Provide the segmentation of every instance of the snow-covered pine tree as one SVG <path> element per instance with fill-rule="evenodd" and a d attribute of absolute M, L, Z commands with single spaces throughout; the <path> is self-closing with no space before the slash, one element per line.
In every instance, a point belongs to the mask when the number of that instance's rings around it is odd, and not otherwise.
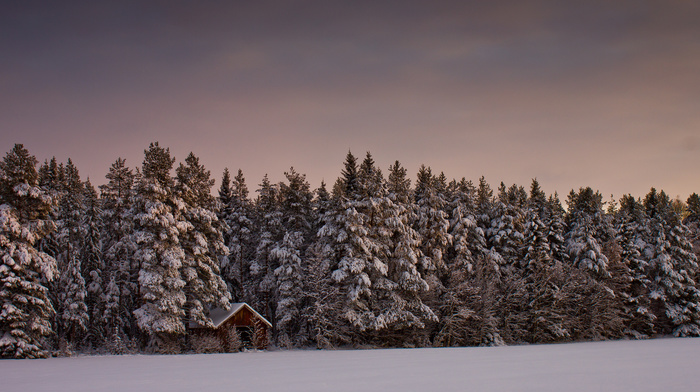
<path fill-rule="evenodd" d="M 60 220 L 60 213 L 59 204 L 62 194 L 64 178 L 64 168 L 63 164 L 59 164 L 54 156 L 50 161 L 45 161 L 40 167 L 38 172 L 39 176 L 38 184 L 46 193 L 52 197 L 55 201 L 47 218 L 53 221 L 57 227 Z M 38 250 L 45 253 L 54 258 L 58 257 L 61 250 L 58 237 L 59 233 L 57 229 L 50 233 L 39 240 L 36 246 Z"/>
<path fill-rule="evenodd" d="M 700 197 L 697 193 L 693 193 L 688 198 L 686 202 L 687 210 L 687 214 L 682 223 L 687 226 L 690 231 L 690 237 L 689 239 L 693 245 L 693 249 L 696 257 L 700 258 Z"/>
<path fill-rule="evenodd" d="M 481 241 L 480 246 L 485 247 L 484 236 L 477 233 L 477 219 L 475 215 L 476 195 L 476 189 L 471 181 L 462 178 L 459 182 L 454 181 L 450 183 L 448 195 L 450 195 L 449 206 L 451 211 L 450 216 L 450 234 L 452 237 L 452 242 L 447 257 L 448 269 L 451 273 L 455 271 L 463 271 L 469 274 L 473 273 L 475 261 L 472 251 L 477 243 Z"/>
<path fill-rule="evenodd" d="M 568 294 L 562 289 L 568 277 L 566 265 L 559 259 L 555 255 L 550 244 L 552 230 L 551 225 L 553 212 L 549 203 L 537 180 L 533 179 L 530 194 L 526 207 L 525 230 L 523 268 L 522 273 L 525 295 L 521 304 L 521 311 L 524 315 L 527 322 L 519 327 L 522 329 L 520 339 L 532 343 L 555 342 L 565 340 L 570 336 L 565 326 L 566 314 L 561 305 L 564 299 Z"/>
<path fill-rule="evenodd" d="M 524 238 L 523 231 L 523 223 L 524 213 L 523 208 L 527 200 L 527 196 L 522 188 L 514 185 L 507 189 L 502 181 L 499 188 L 499 194 L 494 204 L 494 210 L 492 214 L 491 225 L 486 234 L 489 242 L 495 251 L 499 253 L 501 257 L 502 272 L 507 275 L 518 273 L 513 269 L 517 269 L 523 257 L 521 253 Z"/>
<path fill-rule="evenodd" d="M 229 308 L 231 297 L 226 284 L 221 276 L 219 259 L 228 255 L 228 249 L 224 244 L 223 233 L 224 227 L 217 217 L 216 200 L 211 194 L 211 187 L 215 184 L 209 173 L 194 154 L 190 153 L 185 160 L 185 164 L 180 164 L 176 171 L 176 180 L 175 189 L 176 197 L 185 204 L 181 209 L 182 218 L 190 229 L 180 233 L 180 245 L 184 252 L 184 259 L 180 268 L 180 273 L 185 282 L 184 290 L 186 297 L 185 309 L 187 321 L 207 326 L 210 322 L 208 310 L 213 307 Z"/>
<path fill-rule="evenodd" d="M 83 229 L 82 221 L 85 214 L 84 196 L 85 190 L 77 168 L 69 158 L 63 170 L 63 181 L 59 204 L 59 217 L 57 237 L 60 251 L 56 258 L 58 269 L 61 277 L 51 289 L 56 299 L 57 321 L 57 331 L 60 345 L 67 344 L 66 350 L 80 345 L 88 328 L 89 316 L 86 303 L 87 291 L 85 280 L 81 273 L 83 269 L 81 255 L 82 244 L 85 233 Z"/>
<path fill-rule="evenodd" d="M 61 182 L 62 173 L 60 172 L 58 163 L 55 156 L 49 161 L 45 161 L 40 167 L 38 171 L 39 179 L 39 186 L 40 186 L 47 190 L 58 190 L 61 186 Z"/>
<path fill-rule="evenodd" d="M 48 219 L 54 199 L 38 185 L 37 160 L 20 144 L 16 144 L 0 163 L 0 358 L 38 358 L 47 356 L 45 339 L 52 334 L 51 320 L 54 314 L 54 309 L 50 301 L 45 283 L 53 280 L 57 272 L 55 259 L 35 247 L 38 241 L 55 228 L 54 223 Z"/>
<path fill-rule="evenodd" d="M 471 305 L 478 302 L 478 289 L 474 284 L 474 271 L 477 263 L 472 252 L 475 248 L 481 248 L 485 246 L 485 240 L 482 230 L 477 228 L 475 215 L 476 189 L 471 181 L 462 178 L 459 182 L 453 181 L 448 185 L 449 205 L 451 209 L 450 220 L 450 233 L 453 239 L 446 258 L 448 274 L 443 284 L 443 292 L 439 299 L 439 317 L 440 321 L 433 345 L 442 346 L 462 346 L 472 344 L 474 340 L 472 335 L 475 329 L 474 324 L 477 320 L 477 315 Z"/>
<path fill-rule="evenodd" d="M 648 222 L 642 205 L 631 195 L 624 195 L 620 201 L 620 206 L 616 214 L 615 221 L 617 236 L 617 242 L 620 248 L 620 258 L 622 263 L 626 265 L 630 272 L 630 278 L 620 294 L 624 302 L 623 307 L 626 329 L 625 334 L 634 338 L 645 338 L 651 336 L 654 332 L 654 321 L 656 317 L 651 309 L 649 294 L 650 284 L 647 273 L 648 263 L 642 256 L 647 245 L 644 240 Z"/>
<path fill-rule="evenodd" d="M 428 340 L 426 326 L 439 320 L 434 312 L 422 299 L 430 288 L 419 271 L 420 249 L 421 242 L 419 234 L 413 229 L 412 224 L 416 218 L 415 206 L 412 202 L 412 194 L 406 169 L 397 161 L 389 169 L 389 175 L 386 182 L 387 200 L 384 200 L 382 230 L 388 230 L 388 237 L 384 235 L 389 247 L 388 252 L 388 270 L 386 276 L 387 286 L 379 296 L 380 306 L 383 310 L 380 316 L 386 326 L 387 331 L 393 336 L 393 342 L 387 340 L 385 344 L 420 346 L 426 345 Z"/>
<path fill-rule="evenodd" d="M 85 302 L 88 309 L 89 323 L 87 334 L 88 343 L 95 347 L 102 346 L 106 335 L 102 318 L 104 311 L 104 304 L 105 266 L 103 260 L 100 240 L 102 224 L 100 220 L 101 211 L 96 190 L 88 178 L 83 187 L 84 192 L 83 199 L 84 213 L 81 220 L 81 227 L 82 235 L 81 239 L 80 258 L 82 262 L 82 274 L 86 282 L 87 296 Z"/>
<path fill-rule="evenodd" d="M 293 167 L 285 174 L 288 183 L 280 183 L 280 205 L 282 213 L 282 226 L 284 233 L 282 240 L 276 243 L 271 251 L 271 256 L 276 259 L 277 267 L 274 271 L 277 288 L 276 326 L 277 340 L 280 345 L 287 347 L 308 345 L 307 337 L 302 334 L 301 316 L 303 308 L 304 271 L 307 271 L 305 254 L 310 240 L 313 225 L 311 204 L 313 196 L 308 183 L 304 175 L 296 172 Z"/>
<path fill-rule="evenodd" d="M 604 218 L 602 196 L 599 192 L 595 192 L 590 188 L 580 188 L 578 193 L 571 191 L 567 201 L 569 210 L 567 217 L 569 230 L 566 234 L 566 248 L 572 264 L 581 269 L 589 271 L 598 277 L 608 277 L 608 260 L 602 250 L 602 244 L 605 240 L 604 235 L 610 231 Z"/>
<path fill-rule="evenodd" d="M 377 169 L 369 153 L 358 170 L 356 158 L 349 152 L 346 157 L 341 177 L 334 188 L 335 207 L 324 221 L 325 225 L 319 230 L 319 240 L 327 244 L 325 254 L 340 295 L 344 297 L 337 323 L 355 343 L 363 343 L 371 339 L 375 332 L 385 326 L 377 316 L 378 310 L 374 302 L 373 286 L 383 284 L 378 281 L 387 274 L 387 242 L 378 241 L 379 223 L 383 221 L 380 211 L 386 197 L 386 191 L 381 174 Z"/>
<path fill-rule="evenodd" d="M 496 249 L 491 238 L 488 234 L 495 216 L 496 210 L 492 189 L 483 176 L 479 180 L 479 185 L 477 189 L 476 215 L 477 219 L 477 234 L 484 237 L 483 244 L 478 236 L 474 242 L 474 248 L 473 253 L 476 261 L 474 283 L 479 291 L 479 297 L 477 302 L 469 306 L 476 311 L 476 318 L 475 329 L 471 335 L 473 340 L 470 344 L 489 345 L 500 345 L 504 344 L 500 329 L 502 321 L 498 312 L 499 304 L 503 298 L 503 274 L 501 270 L 503 259 Z"/>
<path fill-rule="evenodd" d="M 226 217 L 230 214 L 230 204 L 232 196 L 231 181 L 230 173 L 228 169 L 229 168 L 225 168 L 222 177 L 221 184 L 218 191 L 218 199 L 220 206 L 218 209 L 218 216 L 220 221 L 225 221 Z M 223 239 L 228 240 L 227 236 L 225 234 Z"/>
<path fill-rule="evenodd" d="M 137 299 L 139 264 L 133 257 L 137 245 L 133 236 L 134 226 L 133 203 L 136 174 L 126 166 L 124 159 L 118 158 L 111 166 L 106 176 L 107 183 L 100 186 L 100 204 L 101 212 L 99 216 L 102 226 L 100 241 L 105 269 L 103 281 L 106 285 L 103 301 L 104 311 L 101 317 L 105 333 L 111 342 L 116 341 L 123 342 L 137 336 L 138 328 L 133 312 L 139 305 Z"/>
<path fill-rule="evenodd" d="M 133 257 L 139 267 L 139 307 L 134 312 L 139 328 L 147 335 L 149 347 L 160 352 L 179 352 L 178 337 L 186 332 L 184 323 L 186 296 L 184 290 L 186 283 L 180 272 L 185 260 L 185 254 L 179 239 L 192 227 L 181 217 L 186 204 L 174 194 L 171 173 L 174 161 L 168 149 L 161 148 L 157 143 L 151 143 L 145 154 L 140 178 L 136 186 L 136 193 L 133 207 L 135 224 L 133 238 L 138 247 Z"/>
<path fill-rule="evenodd" d="M 235 178 L 225 189 L 227 171 L 225 171 L 219 197 L 222 204 L 222 210 L 220 214 L 228 227 L 224 237 L 230 253 L 227 257 L 222 257 L 222 274 L 228 285 L 234 301 L 254 302 L 251 297 L 254 290 L 250 276 L 251 261 L 255 258 L 257 242 L 254 237 L 255 231 L 254 222 L 255 216 L 253 207 L 248 197 L 249 192 L 242 171 L 239 169 Z"/>
<path fill-rule="evenodd" d="M 71 252 L 69 255 L 68 264 L 63 266 L 58 283 L 60 289 L 56 295 L 56 299 L 59 306 L 58 322 L 59 328 L 58 330 L 60 338 L 59 343 L 59 349 L 64 350 L 68 353 L 72 352 L 72 349 L 80 344 L 82 338 L 87 331 L 88 327 L 89 318 L 87 306 L 85 302 L 87 294 L 85 281 L 81 273 L 81 263 L 77 254 Z"/>
<path fill-rule="evenodd" d="M 587 276 L 580 276 L 572 271 L 566 289 L 569 295 L 567 298 L 569 311 L 568 329 L 574 339 L 584 340 L 618 338 L 624 333 L 624 303 L 622 295 L 618 295 L 629 278 L 629 271 L 616 255 L 611 261 L 604 251 L 604 245 L 614 239 L 615 235 L 609 218 L 603 211 L 602 195 L 588 187 L 579 189 L 579 192 L 571 191 L 567 201 L 569 208 L 566 218 L 568 222 L 568 231 L 565 235 L 567 253 L 569 257 L 570 265 L 587 274 Z"/>
<path fill-rule="evenodd" d="M 337 241 L 341 229 L 339 217 L 344 185 L 341 177 L 335 182 L 333 195 L 329 195 L 322 182 L 321 188 L 317 192 L 317 196 L 314 202 L 317 219 L 314 230 L 315 238 L 307 250 L 309 261 L 306 265 L 308 269 L 305 273 L 305 301 L 308 305 L 303 309 L 302 319 L 308 331 L 308 335 L 318 348 L 329 348 L 352 342 L 350 327 L 342 316 L 347 298 L 341 293 L 342 286 L 338 285 L 332 277 L 332 273 L 337 267 L 339 256 L 342 250 Z"/>
<path fill-rule="evenodd" d="M 692 250 L 692 246 L 688 238 L 688 229 L 682 223 L 677 213 L 671 209 L 670 199 L 663 191 L 657 192 L 653 187 L 643 200 L 649 221 L 647 245 L 645 255 L 649 261 L 648 272 L 651 289 L 650 295 L 657 319 L 657 327 L 661 333 L 672 333 L 677 336 L 700 336 L 700 292 L 696 286 L 695 280 L 698 269 L 697 259 Z"/>
<path fill-rule="evenodd" d="M 417 181 L 414 194 L 414 199 L 416 206 L 416 219 L 414 225 L 416 232 L 420 235 L 421 243 L 420 249 L 421 253 L 420 270 L 432 287 L 440 281 L 430 276 L 438 278 L 445 274 L 446 268 L 444 257 L 452 240 L 449 230 L 450 224 L 448 218 L 445 196 L 438 186 L 442 184 L 432 173 L 430 168 L 421 165 L 417 177 Z"/>
<path fill-rule="evenodd" d="M 337 268 L 333 273 L 333 278 L 344 286 L 344 290 L 348 295 L 344 317 L 353 327 L 358 337 L 365 341 L 370 341 L 375 337 L 376 332 L 386 328 L 389 320 L 385 319 L 378 301 L 386 291 L 393 289 L 393 283 L 386 278 L 388 272 L 389 230 L 385 225 L 384 214 L 389 203 L 382 173 L 376 166 L 369 151 L 357 171 L 357 176 L 355 180 L 356 188 L 347 186 L 352 179 L 346 182 L 346 189 L 343 206 L 342 228 L 350 243 L 345 248 Z M 349 173 L 353 170 L 348 165 L 351 160 L 348 155 L 345 172 Z"/>
<path fill-rule="evenodd" d="M 562 205 L 557 193 L 556 191 L 554 194 L 549 196 L 547 202 L 549 210 L 551 213 L 549 217 L 550 221 L 546 223 L 549 228 L 548 239 L 554 260 L 559 260 L 563 262 L 569 262 L 569 257 L 566 248 L 566 242 L 565 238 L 566 224 L 565 222 L 566 212 Z"/>
<path fill-rule="evenodd" d="M 279 187 L 275 184 L 271 184 L 266 174 L 257 190 L 259 194 L 255 204 L 256 214 L 255 224 L 257 231 L 258 242 L 255 257 L 251 262 L 250 271 L 252 283 L 251 297 L 253 304 L 257 309 L 261 309 L 265 317 L 273 322 L 274 329 L 277 301 L 277 286 L 274 271 L 279 266 L 276 259 L 270 254 L 278 242 L 282 240 L 284 235 L 282 224 L 282 215 L 279 202 Z"/>
<path fill-rule="evenodd" d="M 501 320 L 500 335 L 504 342 L 518 341 L 518 333 L 529 326 L 528 322 L 522 309 L 526 294 L 525 285 L 525 271 L 522 267 L 524 234 L 524 219 L 527 200 L 527 194 L 523 187 L 514 184 L 507 189 L 502 181 L 499 187 L 498 197 L 494 200 L 493 209 L 491 213 L 491 225 L 486 231 L 487 242 L 500 257 L 500 284 L 499 288 L 500 298 L 497 318 Z"/>

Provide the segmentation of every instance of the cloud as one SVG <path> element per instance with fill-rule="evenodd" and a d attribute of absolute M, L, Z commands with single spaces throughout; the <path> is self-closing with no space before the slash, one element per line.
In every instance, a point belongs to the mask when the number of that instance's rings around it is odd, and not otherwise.
<path fill-rule="evenodd" d="M 422 162 L 455 177 L 485 175 L 495 183 L 501 179 L 526 185 L 536 175 L 551 191 L 591 184 L 618 193 L 642 190 L 665 179 L 664 174 L 678 165 L 677 193 L 688 192 L 699 179 L 688 167 L 697 167 L 699 158 L 687 154 L 678 162 L 679 145 L 690 147 L 700 119 L 700 43 L 699 6 L 692 2 L 674 1 L 641 4 L 631 1 L 577 3 L 554 1 L 404 1 L 400 2 L 268 1 L 246 2 L 125 1 L 105 3 L 83 2 L 35 7 L 28 2 L 13 2 L 0 18 L 0 126 L 0 147 L 29 139 L 41 154 L 66 154 L 94 169 L 90 177 L 101 177 L 115 157 L 128 154 L 131 163 L 136 165 L 149 141 L 160 140 L 183 157 L 192 149 L 217 173 L 225 166 L 242 166 L 253 184 L 266 172 L 280 174 L 291 164 L 308 174 L 312 183 L 335 176 L 349 147 L 359 155 L 370 149 L 383 167 L 398 158 L 412 171 Z M 87 140 L 93 148 L 91 154 L 84 153 Z"/>

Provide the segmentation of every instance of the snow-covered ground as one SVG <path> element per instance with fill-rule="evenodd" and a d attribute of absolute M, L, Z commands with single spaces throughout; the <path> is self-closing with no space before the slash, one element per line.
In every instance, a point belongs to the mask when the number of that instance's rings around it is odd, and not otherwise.
<path fill-rule="evenodd" d="M 109 356 L 62 358 L 42 360 L 0 360 L 0 390 L 7 391 L 310 391 L 609 391 L 700 391 L 700 338 L 692 339 L 665 339 L 642 341 L 625 341 L 487 348 L 463 348 L 417 349 L 254 352 L 231 354 L 160 356 Z"/>

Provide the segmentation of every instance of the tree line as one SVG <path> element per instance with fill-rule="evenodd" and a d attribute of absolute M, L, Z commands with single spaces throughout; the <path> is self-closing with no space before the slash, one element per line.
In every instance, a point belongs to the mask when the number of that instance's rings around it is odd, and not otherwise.
<path fill-rule="evenodd" d="M 304 175 L 291 168 L 277 185 L 264 176 L 253 199 L 240 169 L 234 177 L 226 168 L 216 197 L 211 193 L 215 181 L 192 152 L 176 167 L 169 150 L 154 142 L 145 150 L 142 166 L 131 170 L 121 158 L 112 164 L 98 192 L 89 180 L 83 181 L 71 159 L 61 164 L 54 158 L 41 164 L 19 143 L 0 161 L 0 357 L 33 358 L 69 352 L 178 352 L 192 348 L 187 333 L 189 323 L 212 325 L 206 314 L 214 307 L 228 308 L 231 302 L 247 302 L 273 323 L 272 340 L 278 347 L 408 347 L 492 345 L 700 335 L 700 298 L 697 257 L 700 246 L 700 197 L 694 193 L 684 203 L 652 188 L 642 199 L 626 195 L 618 201 L 603 202 L 602 194 L 587 187 L 568 193 L 565 209 L 556 193 L 548 196 L 534 179 L 527 190 L 519 185 L 491 187 L 482 176 L 476 184 L 465 179 L 451 180 L 421 165 L 414 185 L 399 161 L 389 166 L 386 177 L 368 152 L 362 162 L 348 152 L 341 174 L 329 190 L 325 183 L 313 191 Z"/>

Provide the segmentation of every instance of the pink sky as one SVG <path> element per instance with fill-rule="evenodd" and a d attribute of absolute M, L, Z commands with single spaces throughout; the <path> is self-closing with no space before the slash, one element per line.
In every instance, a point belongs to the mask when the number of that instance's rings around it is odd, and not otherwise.
<path fill-rule="evenodd" d="M 421 163 L 452 177 L 476 180 L 483 174 L 494 187 L 501 181 L 527 186 L 536 176 L 547 193 L 567 194 L 570 189 L 587 185 L 618 198 L 627 192 L 641 197 L 653 186 L 683 199 L 700 190 L 700 16 L 699 2 L 675 1 L 598 1 L 576 2 L 545 1 L 479 2 L 459 1 L 351 2 L 317 1 L 196 2 L 172 1 L 70 2 L 70 6 L 30 1 L 4 6 L 0 18 L 0 149 L 4 152 L 21 142 L 41 161 L 55 155 L 61 162 L 71 157 L 83 174 L 99 185 L 114 159 L 124 156 L 131 167 L 140 166 L 144 150 L 152 140 L 169 147 L 180 162 L 192 150 L 218 180 L 224 167 L 243 170 L 252 191 L 266 172 L 276 182 L 290 166 L 305 174 L 313 187 L 336 180 L 348 149 L 359 157 L 370 151 L 384 170 L 397 158 L 414 176 Z"/>

